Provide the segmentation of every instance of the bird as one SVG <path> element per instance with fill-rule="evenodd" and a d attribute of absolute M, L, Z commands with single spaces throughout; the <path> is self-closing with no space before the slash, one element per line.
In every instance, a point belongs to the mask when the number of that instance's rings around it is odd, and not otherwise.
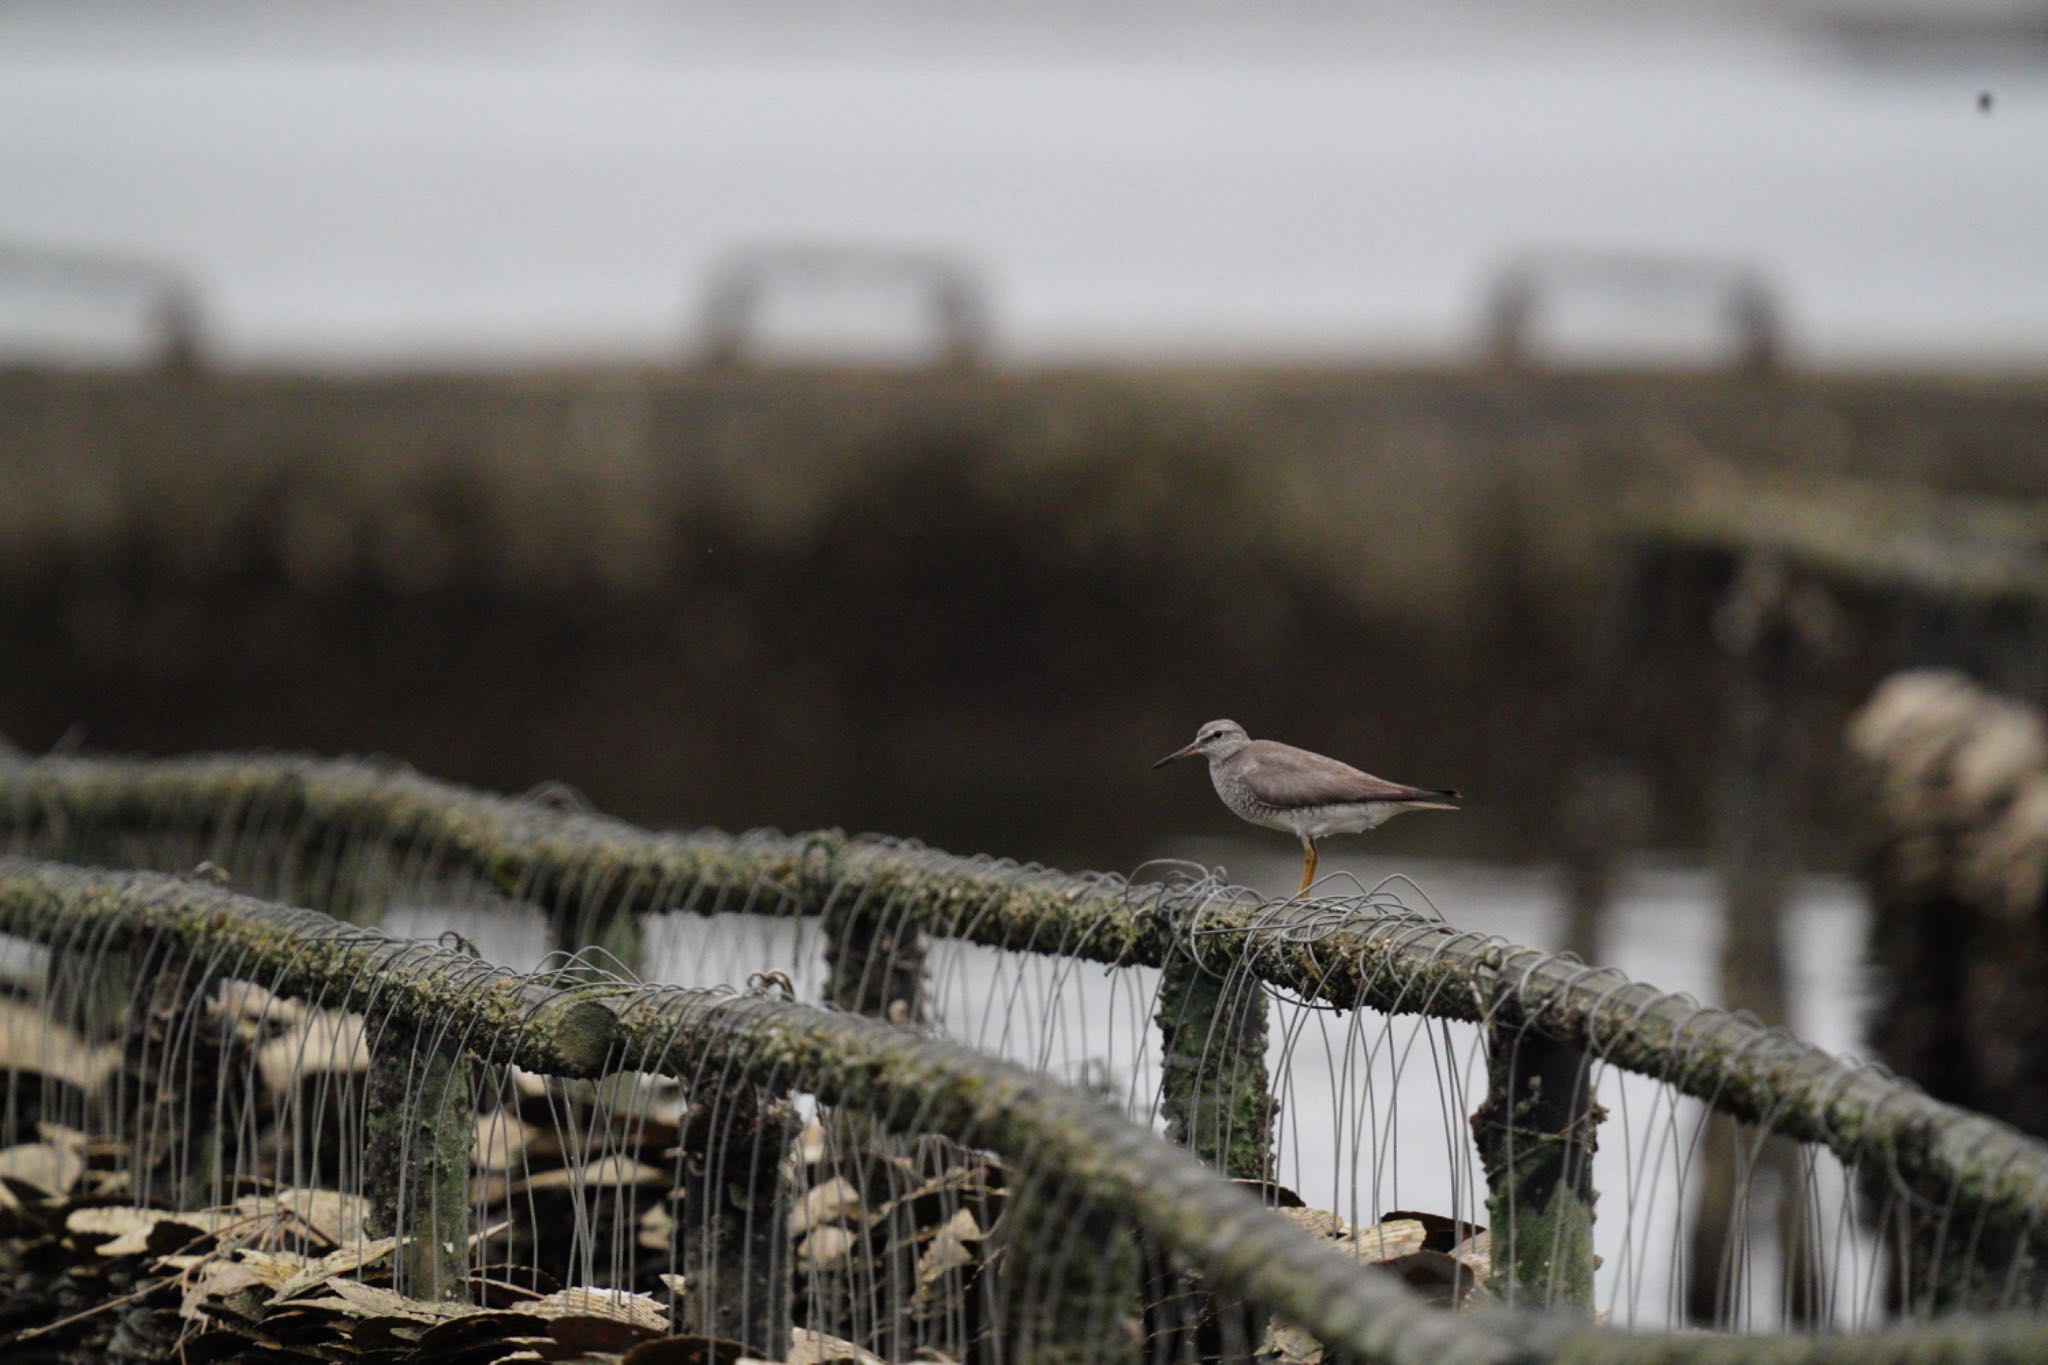
<path fill-rule="evenodd" d="M 1368 832 L 1398 814 L 1412 810 L 1458 810 L 1461 796 L 1457 790 L 1425 788 L 1390 782 L 1323 755 L 1275 741 L 1251 739 L 1243 727 L 1230 719 L 1202 724 L 1194 741 L 1152 764 L 1154 770 L 1199 753 L 1207 759 L 1212 782 L 1224 805 L 1241 818 L 1259 826 L 1295 833 L 1305 852 L 1300 894 L 1310 888 L 1319 860 L 1317 841 L 1330 834 Z"/>

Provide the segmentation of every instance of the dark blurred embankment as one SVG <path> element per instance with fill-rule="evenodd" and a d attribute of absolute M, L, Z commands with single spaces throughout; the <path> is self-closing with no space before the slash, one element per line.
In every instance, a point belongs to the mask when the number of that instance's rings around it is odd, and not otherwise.
<path fill-rule="evenodd" d="M 1842 473 L 2010 496 L 2048 496 L 2048 384 L 1869 378 L 1297 371 L 919 373 L 709 370 L 390 378 L 13 373 L 0 376 L 0 732 L 37 751 L 79 726 L 91 748 L 153 752 L 248 745 L 395 754 L 435 774 L 513 789 L 560 777 L 609 810 L 656 823 L 845 825 L 1078 864 L 1130 865 L 1168 836 L 1227 827 L 1205 786 L 1145 769 L 1211 715 L 1353 758 L 1393 778 L 1460 785 L 1476 796 L 1469 816 L 1391 825 L 1382 844 L 1499 857 L 1550 853 L 1561 780 L 1590 742 L 1619 748 L 1650 776 L 1663 841 L 1698 840 L 1716 728 L 1716 686 L 1683 633 L 1613 624 L 1623 565 L 1613 531 L 1641 499 L 1718 487 L 1747 470 Z M 1817 709 L 1845 715 L 1872 679 L 1851 659 Z"/>

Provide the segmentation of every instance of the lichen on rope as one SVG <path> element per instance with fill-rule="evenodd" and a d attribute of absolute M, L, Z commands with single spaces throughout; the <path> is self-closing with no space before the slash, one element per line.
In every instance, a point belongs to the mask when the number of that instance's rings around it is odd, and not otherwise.
<path fill-rule="evenodd" d="M 68 758 L 0 761 L 0 834 L 23 853 L 188 866 L 196 850 L 230 867 L 254 889 L 287 896 L 292 879 L 346 865 L 360 886 L 463 876 L 587 926 L 638 913 L 735 911 L 816 918 L 852 898 L 879 906 L 926 933 L 1008 950 L 1058 954 L 1110 964 L 1161 967 L 1199 931 L 1201 958 L 1304 1002 L 1522 1027 L 1701 1100 L 1723 1113 L 1829 1149 L 1846 1162 L 1889 1177 L 1898 1189 L 2006 1220 L 2034 1243 L 2048 1241 L 2048 1147 L 1994 1122 L 1936 1102 L 1911 1085 L 1740 1017 L 1558 955 L 1471 933 L 1367 895 L 1290 903 L 1287 911 L 1211 879 L 1180 877 L 1140 885 L 1110 874 L 1071 875 L 869 836 L 653 832 L 550 802 L 499 797 L 424 778 L 399 766 L 291 757 L 229 755 L 162 761 Z"/>
<path fill-rule="evenodd" d="M 101 872 L 0 857 L 0 931 L 57 944 L 85 929 L 114 941 L 167 936 L 188 950 L 225 950 L 236 966 L 278 993 L 310 993 L 330 1005 L 375 1003 L 407 1021 L 460 1038 L 484 1061 L 547 1073 L 659 1072 L 692 1083 L 715 1077 L 717 1092 L 746 1082 L 805 1092 L 897 1131 L 951 1134 L 1049 1174 L 1072 1200 L 1115 1211 L 1213 1280 L 1358 1358 L 1394 1361 L 1512 1361 L 1528 1356 L 1499 1314 L 1445 1314 L 1295 1227 L 1193 1158 L 1094 1101 L 1019 1067 L 883 1023 L 767 997 L 714 990 L 579 984 L 488 969 L 456 950 L 406 940 L 162 874 Z"/>

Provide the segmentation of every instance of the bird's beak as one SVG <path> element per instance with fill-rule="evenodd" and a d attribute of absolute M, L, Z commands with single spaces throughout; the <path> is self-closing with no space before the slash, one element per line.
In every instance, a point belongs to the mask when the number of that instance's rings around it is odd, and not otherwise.
<path fill-rule="evenodd" d="M 1176 761 L 1194 755 L 1200 751 L 1200 741 L 1198 740 L 1164 757 L 1153 764 L 1152 768 L 1156 770 Z"/>

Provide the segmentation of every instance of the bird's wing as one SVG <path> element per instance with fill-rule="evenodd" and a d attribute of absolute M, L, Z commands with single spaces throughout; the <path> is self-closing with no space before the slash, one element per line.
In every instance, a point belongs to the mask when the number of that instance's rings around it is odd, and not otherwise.
<path fill-rule="evenodd" d="M 1440 802 L 1457 799 L 1454 791 L 1416 787 L 1380 779 L 1332 758 L 1273 741 L 1253 741 L 1243 752 L 1240 773 L 1254 794 L 1269 804 L 1285 807 L 1313 806 L 1374 801 L 1395 802 Z"/>

